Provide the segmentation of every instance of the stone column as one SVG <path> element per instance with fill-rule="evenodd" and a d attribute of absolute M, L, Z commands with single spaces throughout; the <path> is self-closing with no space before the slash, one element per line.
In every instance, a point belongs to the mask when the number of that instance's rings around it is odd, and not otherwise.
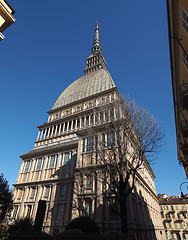
<path fill-rule="evenodd" d="M 78 119 L 76 119 L 75 125 L 75 129 L 78 129 Z"/>
<path fill-rule="evenodd" d="M 89 125 L 91 125 L 91 115 L 89 115 Z"/>
<path fill-rule="evenodd" d="M 59 125 L 59 129 L 58 134 L 62 133 L 61 132 L 62 127 L 62 123 Z"/>
<path fill-rule="evenodd" d="M 105 110 L 103 113 L 103 121 L 105 122 L 106 121 Z"/>
<path fill-rule="evenodd" d="M 110 93 L 109 98 L 110 103 L 112 100 L 112 95 Z"/>
<path fill-rule="evenodd" d="M 86 123 L 87 119 L 85 114 L 84 119 L 84 126 L 82 127 L 86 127 Z"/>
<path fill-rule="evenodd" d="M 122 111 L 121 107 L 119 107 L 120 119 L 122 118 Z"/>
<path fill-rule="evenodd" d="M 80 116 L 80 130 L 82 127 L 82 118 Z"/>
<path fill-rule="evenodd" d="M 100 124 L 100 112 L 98 112 L 98 121 Z"/>
<path fill-rule="evenodd" d="M 85 138 L 85 142 L 84 151 L 87 151 L 87 146 L 88 142 L 87 144 L 88 140 L 89 139 Z"/>
<path fill-rule="evenodd" d="M 111 112 L 109 108 L 108 113 L 109 117 L 108 115 L 108 120 L 110 123 L 111 117 Z"/>
<path fill-rule="evenodd" d="M 65 130 L 69 131 L 69 126 L 70 122 L 68 121 L 67 125 L 67 129 Z"/>
<path fill-rule="evenodd" d="M 56 125 L 55 128 L 55 136 L 57 133 L 58 125 Z"/>
<path fill-rule="evenodd" d="M 71 123 L 71 130 L 73 130 L 73 126 L 74 120 L 72 120 Z"/>
<path fill-rule="evenodd" d="M 44 140 L 46 137 L 47 133 L 47 129 L 46 127 L 44 134 Z"/>
<path fill-rule="evenodd" d="M 44 138 L 43 137 L 44 130 L 42 130 L 41 133 L 40 139 Z"/>
<path fill-rule="evenodd" d="M 96 114 L 94 112 L 93 117 L 93 125 L 97 124 L 96 123 Z"/>
<path fill-rule="evenodd" d="M 49 137 L 51 128 L 50 126 L 48 129 L 48 132 L 47 137 Z"/>
<path fill-rule="evenodd" d="M 52 129 L 51 135 L 54 135 L 54 130 L 55 126 L 53 126 Z"/>
<path fill-rule="evenodd" d="M 114 119 L 116 119 L 116 109 L 114 107 Z"/>
<path fill-rule="evenodd" d="M 63 124 L 63 128 L 62 132 L 64 133 L 65 129 L 65 121 Z"/>
<path fill-rule="evenodd" d="M 41 132 L 40 129 L 38 133 L 37 140 L 38 140 Z"/>

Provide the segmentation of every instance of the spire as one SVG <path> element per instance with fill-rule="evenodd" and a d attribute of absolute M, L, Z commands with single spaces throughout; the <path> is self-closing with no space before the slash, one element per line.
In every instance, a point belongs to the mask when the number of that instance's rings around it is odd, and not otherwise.
<path fill-rule="evenodd" d="M 98 21 L 96 23 L 95 32 L 95 36 L 93 45 L 92 52 L 100 51 L 101 53 L 102 50 L 100 44 L 99 34 L 99 30 Z"/>
<path fill-rule="evenodd" d="M 92 50 L 92 54 L 87 58 L 87 64 L 85 69 L 84 70 L 85 74 L 87 74 L 101 68 L 105 68 L 106 67 L 106 63 L 104 58 L 102 54 L 102 49 L 100 45 L 99 32 L 98 20 L 96 23 L 95 32 L 95 36 Z"/>

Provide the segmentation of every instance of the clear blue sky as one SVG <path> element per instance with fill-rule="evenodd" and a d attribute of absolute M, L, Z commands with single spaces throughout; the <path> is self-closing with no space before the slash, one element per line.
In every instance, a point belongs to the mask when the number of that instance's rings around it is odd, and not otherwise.
<path fill-rule="evenodd" d="M 8 0 L 16 11 L 15 16 L 17 21 L 4 32 L 5 38 L 0 44 L 0 61 L 1 73 L 0 78 L 1 82 L 0 93 L 1 114 L 0 123 L 0 152 L 1 170 L 11 185 L 15 183 L 21 162 L 20 155 L 32 150 L 38 131 L 37 126 L 47 121 L 48 114 L 46 112 L 51 109 L 54 103 L 62 91 L 71 83 L 84 74 L 83 70 L 86 65 L 86 58 L 90 55 L 94 37 L 95 21 L 99 20 L 101 46 L 107 64 L 107 68 L 121 94 L 133 97 L 139 105 L 151 112 L 160 123 L 165 132 L 165 146 L 157 161 L 152 167 L 156 176 L 156 183 L 157 193 L 180 194 L 179 187 L 182 182 L 186 180 L 183 167 L 179 166 L 177 158 L 175 128 L 171 80 L 168 39 L 167 17 L 166 4 L 164 0 L 153 1 L 149 0 L 138 1 L 112 0 L 95 1 L 77 0 L 64 1 L 60 0 L 53 1 L 47 0 L 18 1 Z"/>

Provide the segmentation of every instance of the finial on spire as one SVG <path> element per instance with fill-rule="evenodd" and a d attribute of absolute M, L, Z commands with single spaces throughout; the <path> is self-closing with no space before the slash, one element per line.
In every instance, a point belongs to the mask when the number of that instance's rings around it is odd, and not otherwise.
<path fill-rule="evenodd" d="M 102 49 L 100 45 L 99 32 L 99 28 L 98 21 L 96 21 L 95 34 L 95 36 L 92 50 L 92 54 L 87 58 L 87 64 L 85 69 L 84 70 L 85 74 L 92 72 L 101 68 L 106 68 L 106 63 L 103 55 L 102 54 Z"/>

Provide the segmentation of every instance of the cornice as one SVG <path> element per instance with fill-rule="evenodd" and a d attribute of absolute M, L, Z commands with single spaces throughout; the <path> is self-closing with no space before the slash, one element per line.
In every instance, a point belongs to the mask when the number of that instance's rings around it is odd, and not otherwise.
<path fill-rule="evenodd" d="M 19 187 L 19 188 L 23 187 L 24 188 L 28 186 L 46 185 L 48 184 L 59 183 L 71 182 L 70 183 L 74 180 L 74 177 L 66 177 L 68 178 L 60 179 L 55 179 L 36 181 L 29 182 L 17 183 L 13 184 L 14 187 Z"/>
<path fill-rule="evenodd" d="M 63 142 L 61 143 L 57 142 L 53 144 L 55 145 L 48 146 L 48 145 L 40 147 L 34 148 L 33 150 L 22 155 L 19 157 L 22 158 L 24 160 L 31 158 L 43 156 L 45 154 L 57 153 L 61 150 L 65 150 L 70 148 L 77 148 L 78 144 L 78 139 L 74 140 L 73 138 L 71 141 L 71 139 L 67 142 Z"/>

